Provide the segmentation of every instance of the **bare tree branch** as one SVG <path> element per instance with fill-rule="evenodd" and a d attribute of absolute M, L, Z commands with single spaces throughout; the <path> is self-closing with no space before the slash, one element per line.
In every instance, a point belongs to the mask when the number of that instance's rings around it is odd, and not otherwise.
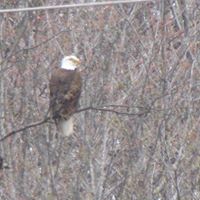
<path fill-rule="evenodd" d="M 0 139 L 0 142 L 4 141 L 4 140 L 13 135 L 19 132 L 21 132 L 27 129 L 29 129 L 33 127 L 39 126 L 45 123 L 49 120 L 51 119 L 48 117 L 40 121 L 30 124 L 19 129 L 13 131 L 9 133 L 5 136 Z"/>
<path fill-rule="evenodd" d="M 90 106 L 88 107 L 82 108 L 76 111 L 75 113 L 78 113 L 90 110 L 105 112 L 109 112 L 114 113 L 118 115 L 135 116 L 141 116 L 146 115 L 149 111 L 150 110 L 146 110 L 145 112 L 138 113 L 122 112 L 111 109 L 103 108 L 99 108 Z M 4 140 L 13 135 L 19 132 L 21 132 L 28 129 L 38 126 L 39 126 L 48 122 L 53 118 L 49 117 L 45 117 L 44 119 L 30 124 L 28 125 L 13 131 L 9 133 L 5 136 L 0 139 L 0 142 L 4 141 Z M 113 106 L 112 104 L 111 106 Z"/>

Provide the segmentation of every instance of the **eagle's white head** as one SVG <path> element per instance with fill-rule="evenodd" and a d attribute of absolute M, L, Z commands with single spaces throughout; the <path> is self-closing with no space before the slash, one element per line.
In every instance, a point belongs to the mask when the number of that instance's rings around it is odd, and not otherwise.
<path fill-rule="evenodd" d="M 62 60 L 61 64 L 61 68 L 69 70 L 74 70 L 80 65 L 80 61 L 76 56 L 72 55 L 68 56 L 65 56 Z"/>

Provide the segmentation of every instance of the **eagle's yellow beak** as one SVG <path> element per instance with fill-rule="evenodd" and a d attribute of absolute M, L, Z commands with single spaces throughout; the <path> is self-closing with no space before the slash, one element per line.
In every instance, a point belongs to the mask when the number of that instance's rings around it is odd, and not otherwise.
<path fill-rule="evenodd" d="M 77 65 L 80 65 L 81 63 L 82 62 L 78 59 L 75 61 Z"/>
<path fill-rule="evenodd" d="M 77 66 L 79 66 L 81 63 L 80 59 L 76 58 L 77 59 L 71 59 L 73 63 Z"/>

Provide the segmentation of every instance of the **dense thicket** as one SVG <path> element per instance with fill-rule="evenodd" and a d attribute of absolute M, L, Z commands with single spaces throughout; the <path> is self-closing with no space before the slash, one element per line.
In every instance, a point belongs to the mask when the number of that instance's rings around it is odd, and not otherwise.
<path fill-rule="evenodd" d="M 60 135 L 56 136 L 55 124 L 49 122 L 23 131 L 8 138 L 0 143 L 1 155 L 10 168 L 1 170 L 0 189 L 0 199 L 45 199 L 73 200 L 77 199 L 113 200 L 117 199 L 124 200 L 156 200 L 167 199 L 176 200 L 200 199 L 200 153 L 200 55 L 200 4 L 194 0 L 188 1 L 184 0 L 166 1 L 161 0 L 156 3 L 139 3 L 123 5 L 27 12 L 0 14 L 0 68 L 0 130 L 1 138 L 12 131 L 44 119 L 48 111 L 49 95 L 48 82 L 52 69 L 58 66 L 63 55 L 75 53 L 81 58 L 84 70 L 83 77 L 83 90 L 80 102 L 80 109 L 90 106 L 129 114 L 122 114 L 97 110 L 89 110 L 75 114 L 76 126 L 74 136 L 65 139 Z M 46 0 L 15 0 L 9 1 L 3 0 L 0 4 L 0 8 L 27 7 L 53 5 L 56 1 Z M 82 0 L 70 1 L 57 0 L 56 4 L 87 2 Z"/>

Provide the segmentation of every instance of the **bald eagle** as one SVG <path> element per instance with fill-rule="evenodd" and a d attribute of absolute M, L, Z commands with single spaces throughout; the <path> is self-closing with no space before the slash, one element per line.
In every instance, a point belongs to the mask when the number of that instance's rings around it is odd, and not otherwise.
<path fill-rule="evenodd" d="M 55 122 L 59 132 L 64 136 L 68 136 L 72 134 L 73 132 L 73 120 L 72 116 L 75 112 L 77 110 L 78 104 L 79 99 L 81 91 L 81 86 L 82 84 L 80 71 L 79 69 L 80 61 L 76 56 L 70 55 L 72 56 L 66 56 L 62 59 L 61 66 L 60 68 L 56 68 L 53 72 L 50 81 L 49 85 L 50 91 L 50 109 L 52 114 L 52 118 L 53 118 Z"/>

